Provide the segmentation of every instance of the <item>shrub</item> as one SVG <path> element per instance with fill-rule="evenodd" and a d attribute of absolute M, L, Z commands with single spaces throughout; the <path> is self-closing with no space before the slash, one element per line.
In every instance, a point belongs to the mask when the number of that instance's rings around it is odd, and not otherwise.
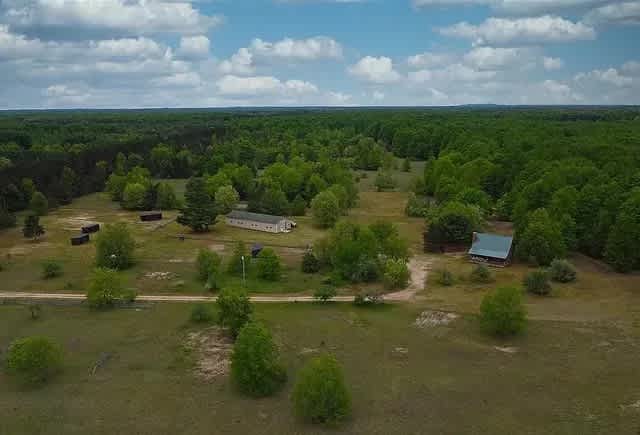
<path fill-rule="evenodd" d="M 46 338 L 42 337 L 29 337 L 16 340 L 9 346 L 6 364 L 8 374 L 16 378 L 21 382 L 27 384 L 39 384 L 48 380 L 58 372 L 62 366 L 62 350 L 58 345 Z"/>
<path fill-rule="evenodd" d="M 38 191 L 35 191 L 29 203 L 29 208 L 33 213 L 37 215 L 42 216 L 46 215 L 48 211 L 48 201 L 45 195 Z"/>
<path fill-rule="evenodd" d="M 211 274 L 215 274 L 218 270 L 221 263 L 221 260 L 218 254 L 206 248 L 203 248 L 199 250 L 196 262 L 197 266 L 198 279 L 202 282 L 207 282 Z"/>
<path fill-rule="evenodd" d="M 527 273 L 523 281 L 524 286 L 527 291 L 539 295 L 548 295 L 551 291 L 551 287 L 549 281 L 549 277 L 546 271 L 542 270 L 536 270 L 531 272 Z"/>
<path fill-rule="evenodd" d="M 58 262 L 54 260 L 50 259 L 46 260 L 42 263 L 42 277 L 45 279 L 50 279 L 61 276 L 63 272 L 62 265 Z"/>
<path fill-rule="evenodd" d="M 98 235 L 96 241 L 96 266 L 103 268 L 107 268 L 120 270 L 129 268 L 134 262 L 133 256 L 135 248 L 135 243 L 133 238 L 124 223 L 107 224 Z"/>
<path fill-rule="evenodd" d="M 311 202 L 311 211 L 314 223 L 319 227 L 324 228 L 333 227 L 338 220 L 342 212 L 339 201 L 333 192 L 326 190 L 325 191 L 318 193 Z"/>
<path fill-rule="evenodd" d="M 96 268 L 92 274 L 87 295 L 87 301 L 90 308 L 97 309 L 101 309 L 110 308 L 118 304 L 125 303 L 129 303 L 135 301 L 135 292 L 124 289 L 122 281 L 117 271 L 111 269 L 101 268 Z"/>
<path fill-rule="evenodd" d="M 175 209 L 179 207 L 180 203 L 176 195 L 173 187 L 169 184 L 165 182 L 160 182 L 157 187 L 157 195 L 155 207 L 160 210 L 171 210 Z"/>
<path fill-rule="evenodd" d="M 231 360 L 231 377 L 240 390 L 244 393 L 254 397 L 263 397 L 271 395 L 280 389 L 286 379 L 286 373 L 279 360 L 278 350 L 269 331 L 262 324 L 255 322 L 249 322 L 242 327 L 235 343 Z"/>
<path fill-rule="evenodd" d="M 305 273 L 317 273 L 320 269 L 320 261 L 312 251 L 307 251 L 304 255 L 302 261 L 302 271 Z"/>
<path fill-rule="evenodd" d="M 264 248 L 257 257 L 257 274 L 260 278 L 271 281 L 275 281 L 279 280 L 281 273 L 281 266 L 280 259 L 272 248 Z"/>
<path fill-rule="evenodd" d="M 224 289 L 220 293 L 217 299 L 217 305 L 219 309 L 219 323 L 224 327 L 228 328 L 234 339 L 238 334 L 240 330 L 249 320 L 253 310 L 248 295 L 243 291 L 238 290 Z"/>
<path fill-rule="evenodd" d="M 406 262 L 402 259 L 388 259 L 385 264 L 384 269 L 384 274 L 383 278 L 384 284 L 387 289 L 399 289 L 408 287 L 410 274 Z"/>
<path fill-rule="evenodd" d="M 379 170 L 377 174 L 375 179 L 374 184 L 378 192 L 393 189 L 396 187 L 396 182 L 390 172 Z"/>
<path fill-rule="evenodd" d="M 315 423 L 337 424 L 349 417 L 351 410 L 351 401 L 350 394 L 346 387 L 341 367 L 335 358 L 329 355 L 323 355 L 309 361 L 300 371 L 292 396 L 296 413 L 305 420 Z"/>
<path fill-rule="evenodd" d="M 355 306 L 363 306 L 378 305 L 384 303 L 384 297 L 381 292 L 371 291 L 362 291 L 356 295 L 353 302 Z"/>
<path fill-rule="evenodd" d="M 249 264 L 249 257 L 245 246 L 243 242 L 239 241 L 235 244 L 234 250 L 230 259 L 227 267 L 228 273 L 237 276 L 241 276 L 243 272 L 243 262 L 242 257 L 244 257 L 244 263 L 245 272 L 249 271 L 248 270 Z"/>
<path fill-rule="evenodd" d="M 480 309 L 480 322 L 482 327 L 487 333 L 498 336 L 505 336 L 517 334 L 523 330 L 526 324 L 526 312 L 522 302 L 522 293 L 518 288 L 510 287 L 500 287 L 485 296 L 482 301 Z"/>
<path fill-rule="evenodd" d="M 427 213 L 429 209 L 429 202 L 425 199 L 421 197 L 416 196 L 414 193 L 410 193 L 409 198 L 405 207 L 405 214 L 410 217 L 426 217 Z"/>
<path fill-rule="evenodd" d="M 551 279 L 554 281 L 562 283 L 566 283 L 575 281 L 577 276 L 576 269 L 569 261 L 556 259 L 551 264 L 549 271 Z"/>
<path fill-rule="evenodd" d="M 123 191 L 122 202 L 122 207 L 127 210 L 143 210 L 145 207 L 145 198 L 147 190 L 146 186 L 140 183 L 128 183 Z"/>
<path fill-rule="evenodd" d="M 42 307 L 38 304 L 32 303 L 28 305 L 28 306 L 30 318 L 33 320 L 37 320 L 41 317 L 42 311 Z"/>
<path fill-rule="evenodd" d="M 491 272 L 487 266 L 482 264 L 477 264 L 473 269 L 470 275 L 470 280 L 475 283 L 489 283 L 493 280 Z"/>
<path fill-rule="evenodd" d="M 213 315 L 212 311 L 209 306 L 209 305 L 202 303 L 194 305 L 191 311 L 190 318 L 191 322 L 198 323 L 205 323 L 213 321 Z"/>
<path fill-rule="evenodd" d="M 25 238 L 37 239 L 41 236 L 45 234 L 45 229 L 40 223 L 39 215 L 31 213 L 26 215 L 22 231 Z"/>
<path fill-rule="evenodd" d="M 337 295 L 337 291 L 335 287 L 328 285 L 324 285 L 317 289 L 314 293 L 314 297 L 317 301 L 326 302 L 328 301 Z"/>
<path fill-rule="evenodd" d="M 440 285 L 445 286 L 449 286 L 453 285 L 454 281 L 454 278 L 452 273 L 448 270 L 443 268 L 435 271 L 436 277 L 436 282 Z"/>

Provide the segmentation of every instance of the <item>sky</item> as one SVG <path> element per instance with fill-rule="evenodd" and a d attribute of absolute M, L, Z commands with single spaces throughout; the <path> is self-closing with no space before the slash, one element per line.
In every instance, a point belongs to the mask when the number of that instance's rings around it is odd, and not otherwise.
<path fill-rule="evenodd" d="M 640 104 L 640 0 L 623 1 L 601 0 L 0 0 L 0 109 L 285 106 L 432 106 L 473 104 Z"/>

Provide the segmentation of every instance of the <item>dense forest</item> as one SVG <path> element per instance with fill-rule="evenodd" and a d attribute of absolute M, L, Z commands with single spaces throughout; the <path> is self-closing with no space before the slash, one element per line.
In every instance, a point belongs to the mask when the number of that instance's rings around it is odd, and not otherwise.
<path fill-rule="evenodd" d="M 248 201 L 251 209 L 276 214 L 294 213 L 310 205 L 319 193 L 331 191 L 344 211 L 357 201 L 353 170 L 384 170 L 392 156 L 427 161 L 425 173 L 415 180 L 407 213 L 427 217 L 429 237 L 454 242 L 468 237 L 468 230 L 481 226 L 486 218 L 514 221 L 519 255 L 542 264 L 569 251 L 579 251 L 596 258 L 604 258 L 620 271 L 640 270 L 640 108 L 460 108 L 456 109 L 383 109 L 214 111 L 196 110 L 169 111 L 7 112 L 0 114 L 0 227 L 15 224 L 13 213 L 28 207 L 36 191 L 43 193 L 50 207 L 71 202 L 74 197 L 106 188 L 115 200 L 125 200 L 130 208 L 152 208 L 162 187 L 155 186 L 151 200 L 145 185 L 147 179 L 203 177 L 208 194 L 215 196 L 223 186 L 231 185 L 240 198 Z M 452 223 L 464 221 L 463 230 Z"/>

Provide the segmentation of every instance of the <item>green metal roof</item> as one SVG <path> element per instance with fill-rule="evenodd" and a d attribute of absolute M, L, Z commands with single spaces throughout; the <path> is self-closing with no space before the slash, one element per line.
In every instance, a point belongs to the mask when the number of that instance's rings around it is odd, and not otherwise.
<path fill-rule="evenodd" d="M 511 236 L 505 236 L 483 233 L 477 233 L 469 251 L 470 255 L 482 256 L 501 259 L 507 259 L 511 250 L 513 239 Z"/>
<path fill-rule="evenodd" d="M 284 217 L 264 214 L 259 213 L 255 213 L 238 210 L 234 210 L 227 215 L 228 218 L 251 221 L 270 224 L 276 224 L 281 221 L 285 219 Z"/>

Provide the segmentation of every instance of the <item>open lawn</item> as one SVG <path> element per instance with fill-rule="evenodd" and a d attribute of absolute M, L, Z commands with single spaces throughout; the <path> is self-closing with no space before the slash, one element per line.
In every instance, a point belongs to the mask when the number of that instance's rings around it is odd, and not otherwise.
<path fill-rule="evenodd" d="M 480 334 L 472 316 L 459 317 L 450 324 L 420 328 L 413 324 L 422 307 L 397 305 L 368 310 L 343 304 L 258 305 L 256 316 L 268 324 L 278 342 L 290 378 L 283 391 L 270 398 L 256 400 L 243 397 L 233 388 L 226 373 L 204 379 L 196 374 L 201 350 L 186 346 L 189 334 L 207 329 L 188 324 L 189 304 L 158 304 L 139 309 L 127 309 L 97 313 L 80 306 L 60 307 L 45 306 L 41 320 L 30 320 L 25 306 L 0 305 L 0 350 L 15 338 L 37 334 L 54 338 L 65 348 L 65 371 L 42 389 L 25 390 L 0 374 L 0 433 L 5 434 L 206 434 L 213 433 L 248 434 L 348 433 L 355 434 L 634 434 L 640 429 L 640 378 L 636 374 L 640 345 L 639 334 L 608 323 L 532 321 L 523 337 L 507 341 L 488 339 Z M 353 396 L 353 418 L 342 427 L 327 430 L 302 423 L 294 417 L 289 398 L 298 368 L 321 350 L 333 353 L 344 367 L 346 379 Z"/>

